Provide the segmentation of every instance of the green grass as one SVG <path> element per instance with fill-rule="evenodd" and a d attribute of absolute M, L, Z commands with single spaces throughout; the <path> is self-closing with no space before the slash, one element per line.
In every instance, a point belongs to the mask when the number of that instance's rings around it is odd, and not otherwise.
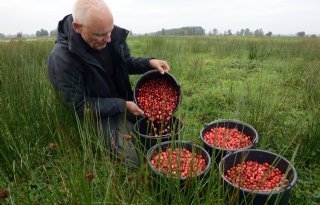
<path fill-rule="evenodd" d="M 258 131 L 260 138 L 258 148 L 275 152 L 285 157 L 293 163 L 298 173 L 298 180 L 290 199 L 290 204 L 320 204 L 320 178 L 318 174 L 320 169 L 320 103 L 320 40 L 304 38 L 256 38 L 234 37 L 129 37 L 128 41 L 133 56 L 149 56 L 167 60 L 171 67 L 170 73 L 174 75 L 181 85 L 182 91 L 182 102 L 176 114 L 186 126 L 180 138 L 202 145 L 198 134 L 205 124 L 217 119 L 229 118 L 244 121 L 251 125 Z M 6 189 L 10 195 L 5 199 L 0 197 L 0 204 L 166 204 L 170 203 L 181 204 L 226 204 L 226 193 L 223 188 L 218 171 L 214 166 L 210 171 L 210 177 L 206 183 L 197 183 L 182 194 L 179 188 L 178 182 L 161 181 L 160 187 L 152 187 L 153 176 L 145 163 L 138 171 L 129 170 L 120 164 L 111 162 L 102 142 L 95 136 L 89 119 L 77 119 L 73 111 L 67 108 L 56 98 L 47 76 L 47 61 L 49 53 L 54 44 L 54 40 L 29 42 L 24 41 L 0 43 L 0 196 Z M 131 81 L 133 86 L 139 76 L 132 76 Z M 50 148 L 50 143 L 57 144 L 56 148 Z"/>

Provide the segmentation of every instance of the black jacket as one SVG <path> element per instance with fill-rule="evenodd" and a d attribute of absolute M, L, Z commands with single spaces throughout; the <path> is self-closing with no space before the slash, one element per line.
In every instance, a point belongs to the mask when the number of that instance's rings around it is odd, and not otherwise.
<path fill-rule="evenodd" d="M 50 54 L 48 64 L 48 70 L 49 78 L 54 87 L 62 93 L 65 102 L 70 106 L 74 106 L 77 112 L 82 116 L 85 105 L 93 111 L 102 117 L 113 116 L 125 112 L 125 100 L 133 100 L 133 94 L 129 79 L 129 74 L 141 74 L 151 69 L 149 62 L 150 58 L 135 58 L 131 57 L 129 48 L 126 42 L 128 31 L 119 27 L 115 26 L 111 35 L 112 40 L 110 44 L 112 61 L 114 68 L 114 77 L 113 81 L 116 87 L 117 95 L 113 93 L 111 77 L 106 75 L 105 71 L 95 58 L 89 53 L 86 50 L 84 42 L 81 38 L 81 35 L 75 32 L 72 27 L 72 15 L 68 15 L 58 23 L 58 35 L 55 46 Z"/>

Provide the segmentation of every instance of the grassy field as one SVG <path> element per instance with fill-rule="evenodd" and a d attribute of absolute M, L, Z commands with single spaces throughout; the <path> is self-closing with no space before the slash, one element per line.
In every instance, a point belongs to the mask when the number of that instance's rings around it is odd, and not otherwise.
<path fill-rule="evenodd" d="M 171 67 L 170 73 L 174 75 L 181 85 L 183 94 L 182 103 L 175 115 L 183 121 L 186 126 L 180 138 L 202 145 L 198 134 L 205 124 L 217 119 L 237 119 L 248 123 L 256 129 L 260 137 L 258 148 L 275 152 L 291 161 L 297 170 L 299 179 L 293 190 L 289 204 L 313 205 L 320 203 L 320 60 L 320 39 L 301 38 L 185 37 L 130 37 L 128 41 L 133 56 L 149 56 L 167 60 Z M 160 190 L 151 188 L 151 172 L 145 164 L 137 171 L 129 170 L 122 166 L 111 162 L 101 143 L 94 134 L 89 122 L 85 119 L 77 119 L 72 111 L 64 107 L 56 97 L 47 76 L 47 58 L 54 45 L 54 39 L 29 42 L 23 41 L 0 43 L 0 204 L 191 204 L 226 204 L 226 194 L 223 190 L 218 170 L 212 167 L 207 184 L 193 187 L 186 193 L 180 193 L 179 188 L 173 184 L 162 185 Z M 139 76 L 132 76 L 131 80 L 133 86 Z"/>

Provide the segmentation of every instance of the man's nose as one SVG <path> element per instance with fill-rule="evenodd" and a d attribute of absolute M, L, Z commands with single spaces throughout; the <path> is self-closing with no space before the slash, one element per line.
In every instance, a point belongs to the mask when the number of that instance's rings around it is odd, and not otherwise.
<path fill-rule="evenodd" d="M 110 43 L 111 41 L 111 34 L 106 34 L 103 39 L 105 41 L 103 42 Z"/>

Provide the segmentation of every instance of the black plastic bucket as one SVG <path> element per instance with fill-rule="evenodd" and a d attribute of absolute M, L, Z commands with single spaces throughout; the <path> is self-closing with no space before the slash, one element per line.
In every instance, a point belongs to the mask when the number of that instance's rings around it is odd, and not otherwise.
<path fill-rule="evenodd" d="M 177 140 L 179 139 L 179 134 L 183 131 L 184 127 L 184 125 L 181 120 L 180 120 L 174 116 L 169 120 L 169 123 L 171 132 L 167 134 L 165 134 L 158 136 L 149 136 L 148 133 L 151 128 L 150 123 L 147 122 L 148 119 L 146 117 L 141 119 L 134 124 L 134 131 L 137 136 L 138 136 L 140 144 L 144 151 L 148 150 L 153 146 L 162 142 Z"/>
<path fill-rule="evenodd" d="M 200 132 L 200 137 L 203 143 L 204 148 L 208 151 L 213 160 L 218 164 L 222 158 L 231 152 L 248 149 L 256 148 L 256 146 L 259 140 L 259 137 L 257 131 L 250 125 L 244 122 L 236 120 L 228 119 L 223 119 L 219 120 L 216 120 L 210 123 L 205 125 L 205 126 Z M 237 130 L 250 137 L 253 143 L 249 146 L 238 149 L 227 149 L 215 146 L 213 146 L 205 141 L 204 138 L 204 134 L 213 128 L 219 128 L 217 127 L 222 127 L 230 129 L 236 128 Z"/>
<path fill-rule="evenodd" d="M 228 200 L 236 204 L 243 204 L 262 205 L 264 204 L 271 205 L 275 204 L 284 205 L 288 204 L 292 189 L 297 181 L 297 174 L 296 170 L 293 166 L 288 160 L 277 154 L 267 151 L 255 149 L 250 149 L 246 150 L 243 150 L 230 153 L 222 159 L 219 165 L 219 169 L 222 179 L 223 177 L 224 186 L 228 194 Z M 242 162 L 246 162 L 247 161 L 254 161 L 260 163 L 268 163 L 273 166 L 279 169 L 283 173 L 289 181 L 287 185 L 277 190 L 265 191 L 251 190 L 240 187 L 232 183 L 226 179 L 225 175 L 229 169 Z"/>
<path fill-rule="evenodd" d="M 172 113 L 175 113 L 177 110 L 181 102 L 182 98 L 182 96 L 181 87 L 179 83 L 173 75 L 167 72 L 166 72 L 163 74 L 162 74 L 157 70 L 152 70 L 147 72 L 142 75 L 141 76 L 136 83 L 134 89 L 134 101 L 140 108 L 140 106 L 137 100 L 138 94 L 138 90 L 143 84 L 152 79 L 163 79 L 169 82 L 176 90 L 178 95 L 179 95 L 178 102 L 176 107 L 173 111 Z"/>
<path fill-rule="evenodd" d="M 146 158 L 147 158 L 148 166 L 151 169 L 153 177 L 156 179 L 155 181 L 158 186 L 164 185 L 160 183 L 162 183 L 167 184 L 171 182 L 177 182 L 175 183 L 179 185 L 179 188 L 184 188 L 189 187 L 196 186 L 203 181 L 209 172 L 211 165 L 211 160 L 210 156 L 207 151 L 198 145 L 192 143 L 188 141 L 166 141 L 168 142 L 163 142 L 154 146 L 148 150 Z M 168 176 L 164 173 L 156 169 L 151 163 L 151 161 L 152 157 L 163 151 L 166 151 L 170 147 L 172 151 L 175 148 L 184 148 L 193 153 L 197 154 L 201 154 L 206 163 L 206 165 L 205 169 L 196 175 L 189 177 L 188 176 L 184 177 L 178 176 L 180 177 L 168 175 L 170 176 Z"/>

